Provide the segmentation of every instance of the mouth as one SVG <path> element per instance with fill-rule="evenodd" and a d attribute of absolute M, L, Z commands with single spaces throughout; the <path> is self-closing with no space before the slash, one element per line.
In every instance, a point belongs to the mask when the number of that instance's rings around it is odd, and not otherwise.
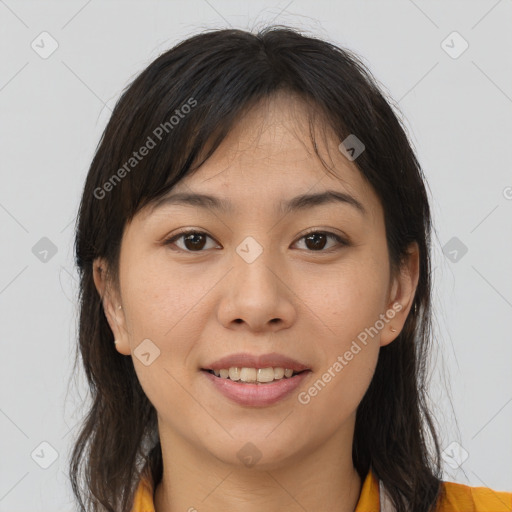
<path fill-rule="evenodd" d="M 206 385 L 238 405 L 248 407 L 264 407 L 273 405 L 292 395 L 298 387 L 303 385 L 312 373 L 310 369 L 295 371 L 289 370 L 285 376 L 283 368 L 264 368 L 259 371 L 253 368 L 232 368 L 228 370 L 201 369 L 200 373 L 204 376 Z M 270 370 L 274 370 L 274 374 L 270 375 Z"/>
<path fill-rule="evenodd" d="M 298 375 L 312 371 L 308 369 L 299 371 L 295 371 L 290 369 L 275 368 L 257 369 L 236 368 L 224 369 L 226 370 L 201 369 L 201 371 L 208 373 L 221 380 L 226 380 L 236 382 L 240 384 L 267 385 L 283 380 L 289 380 Z"/>

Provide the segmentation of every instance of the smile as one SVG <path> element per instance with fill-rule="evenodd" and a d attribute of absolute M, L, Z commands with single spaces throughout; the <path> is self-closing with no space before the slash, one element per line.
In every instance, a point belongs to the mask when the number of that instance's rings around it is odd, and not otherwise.
<path fill-rule="evenodd" d="M 229 378 L 230 380 L 248 383 L 267 383 L 291 377 L 296 374 L 301 373 L 290 369 L 279 367 L 258 368 L 260 369 L 243 367 L 244 368 L 232 367 L 228 369 L 208 370 L 218 377 L 226 379 Z"/>
<path fill-rule="evenodd" d="M 279 367 L 262 369 L 248 368 L 234 368 L 218 370 L 209 370 L 203 369 L 201 373 L 205 376 L 209 384 L 218 392 L 232 401 L 240 405 L 255 407 L 261 407 L 275 404 L 289 395 L 311 374 L 311 370 L 304 370 L 296 373 L 290 370 L 285 374 L 287 370 Z M 234 379 L 230 378 L 232 373 Z"/>

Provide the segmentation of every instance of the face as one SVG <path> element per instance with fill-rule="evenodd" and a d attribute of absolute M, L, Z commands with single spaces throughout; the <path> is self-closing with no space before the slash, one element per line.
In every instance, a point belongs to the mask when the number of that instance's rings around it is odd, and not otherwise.
<path fill-rule="evenodd" d="M 120 353 L 131 357 L 142 388 L 158 412 L 160 433 L 176 444 L 188 444 L 200 453 L 226 463 L 241 465 L 243 449 L 260 453 L 259 464 L 269 467 L 304 456 L 340 432 L 351 437 L 356 409 L 370 383 L 375 368 L 380 347 L 395 340 L 409 312 L 417 282 L 417 252 L 411 252 L 410 261 L 399 276 L 391 276 L 382 206 L 358 169 L 337 149 L 340 142 L 333 137 L 324 144 L 318 139 L 320 154 L 334 166 L 336 177 L 328 173 L 316 156 L 303 126 L 307 126 L 301 104 L 289 97 L 278 97 L 265 106 L 256 107 L 242 119 L 219 148 L 199 170 L 177 184 L 170 194 L 208 194 L 230 205 L 227 210 L 168 200 L 139 212 L 123 233 L 120 260 L 120 290 L 115 294 L 95 271 L 95 281 L 100 294 L 106 291 L 104 307 Z M 243 403 L 225 395 L 207 371 L 215 360 L 237 353 L 259 356 L 270 353 L 284 355 L 308 367 L 297 386 L 273 403 Z M 346 200 L 302 201 L 302 206 L 285 212 L 281 206 L 304 194 L 319 194 L 333 190 Z M 196 233 L 183 236 L 184 230 Z"/>

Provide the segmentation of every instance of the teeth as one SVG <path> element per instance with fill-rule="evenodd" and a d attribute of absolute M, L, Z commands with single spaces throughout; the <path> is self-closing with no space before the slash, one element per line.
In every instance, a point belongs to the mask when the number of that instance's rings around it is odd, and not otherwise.
<path fill-rule="evenodd" d="M 256 382 L 257 380 L 257 370 L 253 368 L 241 368 L 240 373 L 240 380 L 244 382 Z"/>
<path fill-rule="evenodd" d="M 256 369 L 257 368 L 246 368 L 232 367 L 228 369 L 213 370 L 213 373 L 218 377 L 235 381 L 240 381 L 250 383 L 267 383 L 272 382 L 275 380 L 280 380 L 284 377 L 289 378 L 293 376 L 293 369 L 285 369 L 281 367 L 272 368 L 272 367 Z"/>
<path fill-rule="evenodd" d="M 229 370 L 229 378 L 234 381 L 236 381 L 240 380 L 241 376 L 240 375 L 240 369 L 235 367 L 231 367 Z"/>
<path fill-rule="evenodd" d="M 272 382 L 274 379 L 274 369 L 270 367 L 271 368 L 259 369 L 257 371 L 257 381 L 260 382 Z"/>
<path fill-rule="evenodd" d="M 274 368 L 274 379 L 281 379 L 284 377 L 285 373 L 285 369 L 278 367 L 279 368 Z"/>

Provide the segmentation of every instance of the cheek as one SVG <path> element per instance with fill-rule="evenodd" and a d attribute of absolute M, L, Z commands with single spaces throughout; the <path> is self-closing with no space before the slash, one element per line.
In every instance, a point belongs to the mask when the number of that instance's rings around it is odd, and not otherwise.
<path fill-rule="evenodd" d="M 163 407 L 171 400 L 174 407 L 184 413 L 190 398 L 180 384 L 189 381 L 193 372 L 198 368 L 194 359 L 197 340 L 201 339 L 211 309 L 206 306 L 208 293 L 222 277 L 206 272 L 198 271 L 196 266 L 182 266 L 178 272 L 169 265 L 155 259 L 144 258 L 144 264 L 140 264 L 134 259 L 126 264 L 124 273 L 121 278 L 123 299 L 127 304 L 127 323 L 134 366 L 140 383 L 151 402 L 158 408 Z M 158 354 L 149 367 L 137 356 L 142 350 L 138 348 L 143 340 L 151 340 L 149 347 Z"/>
<path fill-rule="evenodd" d="M 311 400 L 312 410 L 317 406 L 319 415 L 325 413 L 329 419 L 328 410 L 334 411 L 330 420 L 333 428 L 348 414 L 355 412 L 372 379 L 377 362 L 380 348 L 380 333 L 387 324 L 380 322 L 380 315 L 385 312 L 388 281 L 387 259 L 371 253 L 361 253 L 351 261 L 345 261 L 346 265 L 324 288 L 323 300 L 326 306 L 329 326 L 336 335 L 334 342 L 324 345 L 325 359 L 319 377 L 306 393 Z"/>
<path fill-rule="evenodd" d="M 312 406 L 311 411 L 318 407 L 318 414 L 326 413 L 331 408 L 337 412 L 331 414 L 333 426 L 345 416 L 356 409 L 370 383 L 376 367 L 380 346 L 380 335 L 383 324 L 379 319 L 386 306 L 386 292 L 388 281 L 385 257 L 380 260 L 370 255 L 359 254 L 352 260 L 348 260 L 326 279 L 320 282 L 313 295 L 309 297 L 311 309 L 318 311 L 325 327 L 323 340 L 316 348 L 321 353 L 322 363 L 313 386 L 306 390 L 304 401 L 310 400 Z"/>
<path fill-rule="evenodd" d="M 361 253 L 350 260 L 346 260 L 332 272 L 327 275 L 308 278 L 308 282 L 317 282 L 316 286 L 308 288 L 314 292 L 307 295 L 307 302 L 311 301 L 311 307 L 330 329 L 334 333 L 346 342 L 356 337 L 361 331 L 374 325 L 386 306 L 386 293 L 389 277 L 386 269 L 382 263 Z"/>
<path fill-rule="evenodd" d="M 194 314 L 194 310 L 219 279 L 210 273 L 202 272 L 195 266 L 181 266 L 178 271 L 177 267 L 165 264 L 161 257 L 157 258 L 138 258 L 134 256 L 126 266 L 126 270 L 122 276 L 124 300 L 129 304 L 131 332 L 135 338 L 138 336 L 151 337 L 163 343 L 171 337 L 174 345 L 176 334 L 183 330 L 185 323 L 189 329 L 188 316 Z M 144 261 L 140 265 L 137 261 Z M 189 337 L 193 338 L 189 330 Z"/>
<path fill-rule="evenodd" d="M 132 258 L 130 262 L 126 261 L 125 271 L 121 278 L 123 299 L 127 304 L 127 323 L 134 366 L 140 384 L 149 400 L 159 412 L 167 411 L 171 402 L 174 413 L 185 416 L 190 404 L 190 396 L 180 384 L 190 379 L 190 355 L 194 347 L 195 340 L 199 339 L 204 326 L 197 320 L 197 309 L 208 290 L 207 283 L 211 279 L 202 279 L 171 271 L 170 266 L 156 260 Z M 148 365 L 138 356 L 142 351 L 138 348 L 145 339 L 153 361 Z"/>
<path fill-rule="evenodd" d="M 359 343 L 359 347 L 341 346 L 329 356 L 327 363 L 317 372 L 316 378 L 299 394 L 298 399 L 303 417 L 308 424 L 314 423 L 315 427 L 326 435 L 334 434 L 351 416 L 355 416 L 358 407 L 372 380 L 378 356 L 378 347 Z M 346 357 L 347 351 L 351 353 L 350 360 Z"/>

